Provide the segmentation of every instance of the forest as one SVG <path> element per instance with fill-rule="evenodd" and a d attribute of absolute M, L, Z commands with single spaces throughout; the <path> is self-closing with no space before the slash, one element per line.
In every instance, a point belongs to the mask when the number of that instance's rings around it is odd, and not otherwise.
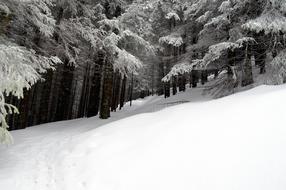
<path fill-rule="evenodd" d="M 9 131 L 51 122 L 98 116 L 102 119 L 108 119 L 112 113 L 131 105 L 133 100 L 152 95 L 162 95 L 167 98 L 185 90 L 204 86 L 204 93 L 218 98 L 263 84 L 270 85 L 285 84 L 286 78 L 286 1 L 282 0 L 0 0 L 0 142 L 9 144 L 12 140 Z"/>

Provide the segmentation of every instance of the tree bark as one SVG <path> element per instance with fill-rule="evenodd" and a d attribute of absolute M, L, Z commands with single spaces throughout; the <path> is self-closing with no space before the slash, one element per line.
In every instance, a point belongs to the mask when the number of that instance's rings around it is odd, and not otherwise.
<path fill-rule="evenodd" d="M 113 66 L 110 60 L 106 59 L 105 61 L 104 76 L 104 81 L 102 95 L 101 100 L 100 118 L 103 119 L 108 119 L 110 116 L 111 101 L 113 88 Z"/>
<path fill-rule="evenodd" d="M 177 78 L 178 77 L 174 76 L 172 78 L 172 89 L 173 95 L 176 95 L 177 93 Z"/>
<path fill-rule="evenodd" d="M 166 98 L 170 97 L 170 82 L 165 82 L 164 85 L 164 97 Z"/>
<path fill-rule="evenodd" d="M 199 83 L 199 78 L 198 74 L 199 76 L 198 70 L 192 70 L 191 73 L 191 80 L 190 78 L 192 88 L 196 88 L 197 86 L 198 81 Z"/>
<path fill-rule="evenodd" d="M 243 86 L 247 86 L 253 83 L 254 82 L 253 77 L 252 68 L 251 59 L 251 55 L 249 50 L 247 46 L 245 49 L 245 59 L 242 63 L 242 83 L 241 85 Z"/>
<path fill-rule="evenodd" d="M 134 79 L 134 75 L 132 72 L 131 80 L 130 89 L 129 87 L 130 93 L 129 97 L 130 105 L 131 107 L 132 105 L 133 95 L 133 91 Z"/>
<path fill-rule="evenodd" d="M 124 105 L 125 101 L 126 86 L 127 78 L 125 75 L 122 81 L 121 89 L 120 100 L 120 109 L 122 109 Z"/>
<path fill-rule="evenodd" d="M 100 69 L 100 65 L 96 64 L 95 63 L 93 75 L 91 80 L 91 84 L 90 97 L 88 104 L 88 108 L 87 117 L 90 117 L 98 115 L 99 109 L 99 105 L 100 87 L 101 80 Z"/>

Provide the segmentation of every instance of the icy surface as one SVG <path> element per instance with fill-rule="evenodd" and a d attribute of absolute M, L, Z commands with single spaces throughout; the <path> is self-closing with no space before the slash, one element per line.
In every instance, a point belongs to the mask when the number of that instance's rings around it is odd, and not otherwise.
<path fill-rule="evenodd" d="M 96 118 L 84 119 L 49 124 L 14 132 L 15 144 L 9 148 L 0 147 L 0 189 L 7 190 L 286 190 L 286 184 L 286 100 L 286 85 L 274 87 L 261 86 L 246 92 L 241 93 L 217 100 L 207 101 L 208 97 L 201 98 L 199 89 L 180 94 L 165 100 L 161 97 L 149 97 L 143 100 L 135 101 L 133 107 L 127 107 L 122 111 L 115 113 L 110 120 L 101 121 Z M 191 103 L 180 104 L 187 101 Z"/>

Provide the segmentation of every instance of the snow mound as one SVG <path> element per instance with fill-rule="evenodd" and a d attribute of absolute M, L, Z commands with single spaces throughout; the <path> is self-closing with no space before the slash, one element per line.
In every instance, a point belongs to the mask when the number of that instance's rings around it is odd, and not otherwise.
<path fill-rule="evenodd" d="M 95 129 L 80 132 L 57 132 L 57 127 L 51 127 L 54 131 L 53 135 L 45 136 L 45 131 L 43 127 L 29 130 L 30 138 L 23 138 L 21 142 L 22 146 L 16 145 L 6 152 L 0 149 L 7 161 L 12 162 L 13 166 L 0 167 L 0 188 L 11 190 L 119 190 L 212 190 L 286 190 L 286 114 L 285 109 L 286 85 L 274 87 L 263 86 L 241 93 L 217 100 L 205 102 L 189 103 L 171 107 L 158 112 L 141 114 L 111 123 Z M 96 125 L 91 119 L 81 121 L 66 122 L 51 124 L 57 126 L 66 125 L 72 128 L 77 128 Z M 24 162 L 17 161 L 13 164 L 13 155 L 26 159 L 35 160 L 35 165 L 16 166 Z M 19 155 L 19 151 L 29 144 L 33 147 L 28 155 Z M 21 137 L 25 132 L 16 132 L 16 139 Z M 37 130 L 41 135 L 35 137 L 31 135 Z M 4 163 L 1 157 L 0 164 Z M 145 103 L 140 102 L 141 107 Z M 14 172 L 11 168 L 16 168 Z"/>

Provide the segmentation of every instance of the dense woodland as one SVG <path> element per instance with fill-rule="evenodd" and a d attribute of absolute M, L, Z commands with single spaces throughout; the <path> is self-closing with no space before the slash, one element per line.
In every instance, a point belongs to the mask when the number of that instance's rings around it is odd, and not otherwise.
<path fill-rule="evenodd" d="M 256 84 L 283 84 L 286 80 L 286 52 L 285 48 L 286 32 L 286 2 L 281 0 L 0 0 L 0 142 L 7 142 L 11 140 L 8 129 L 13 130 L 44 123 L 99 115 L 103 119 L 109 118 L 111 112 L 121 109 L 127 102 L 150 95 L 163 95 L 167 98 L 188 87 L 196 88 L 198 84 L 205 85 L 205 92 L 210 93 L 215 97 L 220 97 L 234 92 L 237 88 L 254 86 Z"/>

